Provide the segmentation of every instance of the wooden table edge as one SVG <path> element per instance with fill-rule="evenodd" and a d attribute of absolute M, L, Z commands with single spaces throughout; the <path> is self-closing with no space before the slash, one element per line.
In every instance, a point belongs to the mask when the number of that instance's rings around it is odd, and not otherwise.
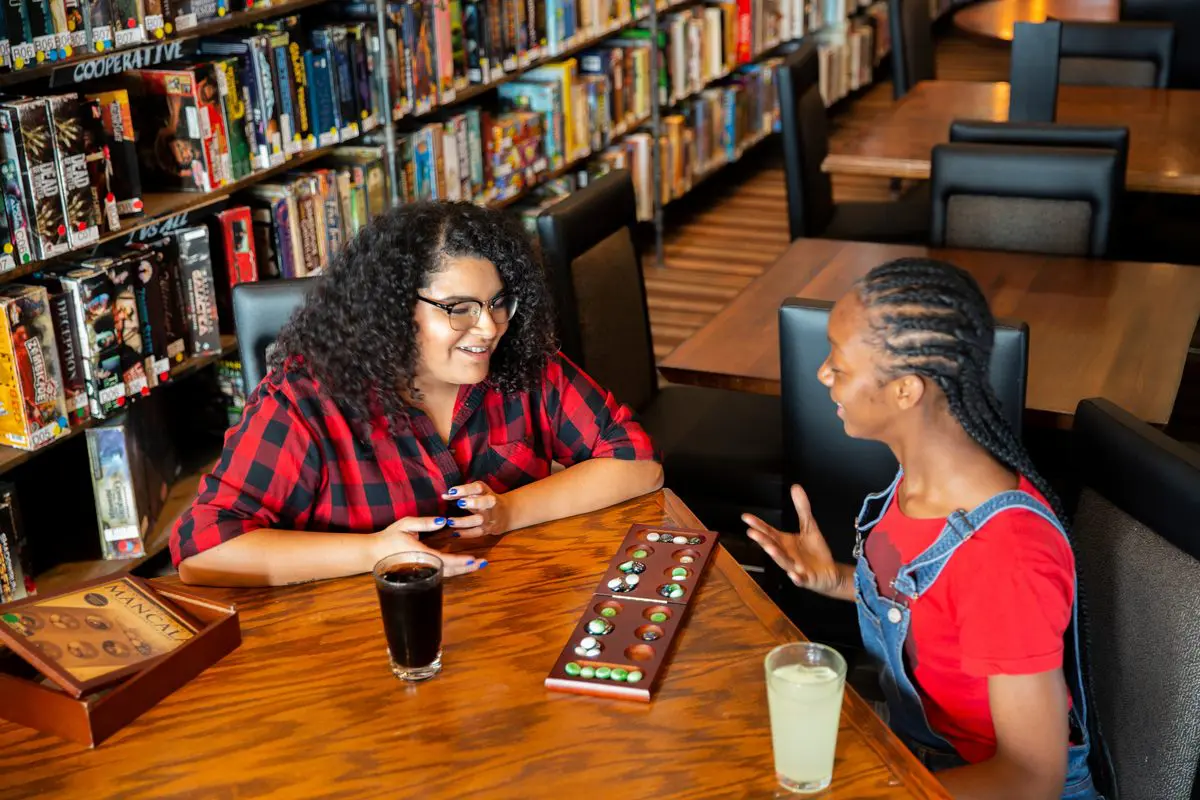
<path fill-rule="evenodd" d="M 951 800 L 944 788 L 855 691 L 847 687 L 844 709 L 848 720 L 862 734 L 862 738 L 877 754 L 890 771 L 902 780 L 907 787 L 932 800 Z M 780 644 L 808 640 L 770 599 L 763 590 L 737 563 L 724 547 L 718 546 L 713 564 L 729 582 L 739 598 Z M 672 490 L 663 488 L 663 510 L 683 527 L 705 528 L 704 524 Z M 881 736 L 877 733 L 881 728 L 885 733 Z"/>

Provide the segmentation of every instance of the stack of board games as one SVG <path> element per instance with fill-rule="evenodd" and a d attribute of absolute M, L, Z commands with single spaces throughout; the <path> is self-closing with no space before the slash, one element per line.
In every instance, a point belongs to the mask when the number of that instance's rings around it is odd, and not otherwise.
<path fill-rule="evenodd" d="M 36 590 L 32 569 L 32 552 L 23 524 L 18 504 L 15 485 L 7 482 L 0 482 L 0 604 L 16 601 L 35 594 Z"/>
<path fill-rule="evenodd" d="M 686 617 L 716 546 L 718 534 L 710 531 L 667 528 L 636 524 L 629 529 L 563 649 L 544 682 L 548 690 L 649 702 L 663 675 L 674 639 L 686 621 Z"/>

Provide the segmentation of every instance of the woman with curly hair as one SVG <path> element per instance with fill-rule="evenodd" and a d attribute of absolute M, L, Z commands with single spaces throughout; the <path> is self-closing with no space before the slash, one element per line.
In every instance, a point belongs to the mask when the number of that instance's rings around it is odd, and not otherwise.
<path fill-rule="evenodd" d="M 374 221 L 349 244 L 278 338 L 268 375 L 250 396 L 241 421 L 227 435 L 223 455 L 172 533 L 170 550 L 183 582 L 215 585 L 280 585 L 368 572 L 381 557 L 404 550 L 427 550 L 419 534 L 448 529 L 454 537 L 488 536 L 600 508 L 659 488 L 663 477 L 648 437 L 629 411 L 556 350 L 548 289 L 527 233 L 505 214 L 464 203 L 417 203 L 395 209 Z M 488 564 L 461 554 L 441 554 L 448 576 L 474 571 Z M 553 461 L 565 467 L 552 475 Z"/>

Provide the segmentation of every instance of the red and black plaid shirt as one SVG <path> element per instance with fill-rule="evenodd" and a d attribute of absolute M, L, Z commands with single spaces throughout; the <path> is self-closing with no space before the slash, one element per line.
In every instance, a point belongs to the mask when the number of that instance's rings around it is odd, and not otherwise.
<path fill-rule="evenodd" d="M 567 466 L 592 458 L 654 459 L 651 440 L 630 412 L 564 356 L 550 358 L 538 389 L 506 395 L 484 383 L 460 388 L 448 444 L 442 441 L 428 416 L 410 408 L 407 426 L 387 429 L 379 419 L 374 422 L 369 446 L 353 433 L 357 429 L 302 365 L 270 374 L 249 398 L 241 421 L 227 433 L 223 454 L 212 472 L 202 479 L 196 500 L 178 521 L 169 543 L 174 564 L 244 533 L 263 528 L 373 533 L 406 516 L 455 516 L 464 513 L 440 496 L 451 487 L 481 479 L 496 492 L 509 491 L 550 475 L 552 460 Z"/>

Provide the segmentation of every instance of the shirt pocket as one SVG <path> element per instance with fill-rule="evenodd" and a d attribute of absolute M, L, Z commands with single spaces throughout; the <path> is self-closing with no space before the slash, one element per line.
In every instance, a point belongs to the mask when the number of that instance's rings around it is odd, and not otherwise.
<path fill-rule="evenodd" d="M 495 492 L 507 492 L 548 476 L 550 472 L 550 462 L 535 450 L 532 441 L 525 439 L 519 439 L 502 443 L 489 443 L 489 450 L 482 464 L 483 470 L 472 477 L 487 483 Z"/>

